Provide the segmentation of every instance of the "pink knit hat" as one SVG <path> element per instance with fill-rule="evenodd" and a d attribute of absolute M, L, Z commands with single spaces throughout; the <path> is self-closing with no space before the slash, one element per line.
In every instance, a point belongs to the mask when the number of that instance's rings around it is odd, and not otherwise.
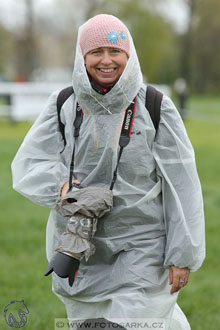
<path fill-rule="evenodd" d="M 88 21 L 83 28 L 80 38 L 80 44 L 83 56 L 84 56 L 90 51 L 97 48 L 104 47 L 110 47 L 122 50 L 126 52 L 129 57 L 130 53 L 129 36 L 129 32 L 126 26 L 118 19 L 111 15 L 101 14 L 96 16 L 95 16 Z"/>

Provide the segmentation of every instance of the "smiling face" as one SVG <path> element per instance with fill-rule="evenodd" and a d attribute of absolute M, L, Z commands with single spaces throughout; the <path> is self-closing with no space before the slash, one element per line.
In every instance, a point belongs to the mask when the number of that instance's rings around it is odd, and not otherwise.
<path fill-rule="evenodd" d="M 98 48 L 91 51 L 86 54 L 85 58 L 85 62 L 86 68 L 88 72 L 92 78 L 99 86 L 104 88 L 115 83 L 119 79 L 125 68 L 128 60 L 128 55 L 123 51 L 119 49 L 112 48 L 106 47 Z"/>

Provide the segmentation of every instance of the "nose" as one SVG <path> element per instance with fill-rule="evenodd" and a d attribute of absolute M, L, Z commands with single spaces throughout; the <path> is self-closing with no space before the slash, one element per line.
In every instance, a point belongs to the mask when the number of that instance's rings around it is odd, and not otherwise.
<path fill-rule="evenodd" d="M 110 65 L 112 62 L 112 60 L 110 55 L 108 51 L 104 51 L 102 56 L 101 63 L 104 65 Z"/>

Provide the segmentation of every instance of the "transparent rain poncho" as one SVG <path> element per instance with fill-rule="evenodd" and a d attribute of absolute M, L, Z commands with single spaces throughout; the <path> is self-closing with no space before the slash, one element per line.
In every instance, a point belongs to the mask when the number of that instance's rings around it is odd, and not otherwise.
<path fill-rule="evenodd" d="M 69 287 L 67 279 L 61 279 L 53 273 L 53 290 L 65 304 L 69 319 L 78 320 L 99 317 L 104 317 L 109 320 L 117 318 L 164 318 L 166 322 L 166 329 L 190 329 L 188 324 L 176 303 L 177 294 L 170 295 L 169 274 L 169 267 L 173 265 L 187 267 L 194 271 L 200 267 L 205 256 L 203 203 L 200 184 L 196 168 L 194 152 L 178 112 L 169 98 L 164 95 L 161 108 L 161 118 L 157 134 L 145 105 L 146 86 L 142 84 L 142 77 L 136 51 L 130 36 L 130 57 L 122 75 L 110 92 L 103 96 L 93 90 L 89 82 L 78 40 L 76 51 L 73 79 L 74 94 L 63 105 L 61 117 L 64 124 L 67 143 L 63 151 L 64 146 L 57 122 L 56 103 L 58 92 L 53 93 L 44 109 L 24 140 L 12 164 L 13 180 L 14 189 L 38 204 L 51 208 L 47 229 L 47 256 L 50 261 L 58 245 L 61 234 L 65 231 L 68 219 L 57 212 L 55 208 L 63 183 L 68 181 L 69 169 L 74 142 L 73 131 L 74 111 L 77 100 L 85 113 L 79 137 L 76 143 L 74 176 L 86 187 L 109 187 L 116 164 L 120 132 L 125 110 L 137 94 L 137 104 L 130 142 L 123 152 L 118 169 L 118 176 L 113 192 L 113 208 L 111 212 L 103 216 L 98 223 L 97 230 L 92 240 L 97 250 L 87 261 L 81 262 L 73 287 Z M 175 317 L 175 327 L 171 326 Z"/>

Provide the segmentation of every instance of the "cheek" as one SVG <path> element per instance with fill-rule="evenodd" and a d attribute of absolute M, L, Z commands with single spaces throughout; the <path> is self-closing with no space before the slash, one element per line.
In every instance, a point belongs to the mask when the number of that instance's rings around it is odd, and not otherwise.
<path fill-rule="evenodd" d="M 87 57 L 86 55 L 85 61 L 85 65 L 88 71 L 90 71 L 94 65 L 93 61 L 94 62 L 89 56 Z"/>
<path fill-rule="evenodd" d="M 90 63 L 86 62 L 85 61 L 85 66 L 88 73 L 92 76 L 94 75 L 94 69 L 91 63 L 90 61 Z"/>
<path fill-rule="evenodd" d="M 121 59 L 121 66 L 122 72 L 124 70 L 127 64 L 128 60 L 127 54 L 126 56 L 125 54 L 124 58 Z"/>
<path fill-rule="evenodd" d="M 122 62 L 120 66 L 120 73 L 122 74 L 125 68 L 127 63 L 126 62 Z"/>

